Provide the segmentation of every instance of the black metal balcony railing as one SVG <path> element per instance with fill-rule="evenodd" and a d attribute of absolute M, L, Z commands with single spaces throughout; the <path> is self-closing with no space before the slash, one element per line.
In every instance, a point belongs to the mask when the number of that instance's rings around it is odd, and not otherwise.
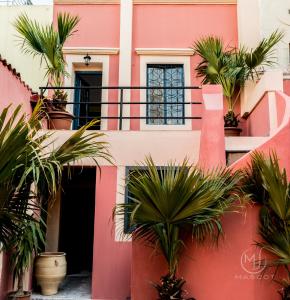
<path fill-rule="evenodd" d="M 185 120 L 196 120 L 201 119 L 201 116 L 185 115 L 185 105 L 199 105 L 203 102 L 195 101 L 191 101 L 191 94 L 189 99 L 185 99 L 185 90 L 197 90 L 201 87 L 193 86 L 187 87 L 183 86 L 171 87 L 156 86 L 158 87 L 148 86 L 138 87 L 132 86 L 128 87 L 124 86 L 110 86 L 106 87 L 100 86 L 85 86 L 79 87 L 76 86 L 72 87 L 40 87 L 40 95 L 42 98 L 46 90 L 55 90 L 74 91 L 74 101 L 57 102 L 60 104 L 65 104 L 73 107 L 67 110 L 74 114 L 74 122 L 73 127 L 76 129 L 93 119 L 118 120 L 118 129 L 122 130 L 124 120 L 146 120 L 146 123 L 152 125 L 179 125 L 184 124 Z M 124 91 L 140 91 L 146 89 L 146 101 L 126 101 Z M 146 115 L 124 115 L 124 107 L 128 105 L 131 107 L 146 105 Z M 104 115 L 100 114 L 102 105 L 114 106 L 118 106 L 117 112 Z M 119 101 L 112 100 L 113 97 L 108 94 L 108 101 L 102 101 L 102 90 L 112 91 L 116 91 L 115 98 L 119 98 Z M 100 129 L 100 124 L 92 128 L 93 129 Z"/>

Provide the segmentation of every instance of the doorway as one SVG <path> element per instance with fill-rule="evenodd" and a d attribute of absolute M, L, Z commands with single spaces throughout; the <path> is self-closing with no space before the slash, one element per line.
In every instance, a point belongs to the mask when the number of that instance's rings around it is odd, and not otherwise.
<path fill-rule="evenodd" d="M 82 275 L 91 276 L 92 269 L 93 251 L 94 223 L 95 201 L 96 171 L 96 167 L 86 167 L 82 168 L 78 167 L 74 167 L 64 172 L 62 182 L 62 190 L 60 212 L 59 248 L 59 251 L 66 253 L 67 263 L 67 275 Z"/>
<path fill-rule="evenodd" d="M 74 114 L 76 117 L 74 121 L 73 128 L 78 129 L 93 119 L 96 118 L 100 120 L 98 123 L 90 128 L 92 130 L 100 130 L 101 126 L 101 112 L 102 104 L 101 106 L 102 93 L 102 89 L 75 89 L 75 97 Z M 102 72 L 98 71 L 76 71 L 75 74 L 75 86 L 84 88 L 85 87 L 102 87 Z"/>

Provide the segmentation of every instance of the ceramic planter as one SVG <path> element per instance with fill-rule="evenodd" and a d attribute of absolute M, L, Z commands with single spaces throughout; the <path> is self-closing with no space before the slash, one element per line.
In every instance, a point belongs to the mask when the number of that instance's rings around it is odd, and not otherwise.
<path fill-rule="evenodd" d="M 224 127 L 225 135 L 226 136 L 240 136 L 240 134 L 242 131 L 242 129 L 241 128 L 233 127 Z"/>
<path fill-rule="evenodd" d="M 66 111 L 54 111 L 52 110 L 47 113 L 49 118 L 48 121 L 48 127 L 49 129 L 58 130 L 70 130 L 71 128 L 72 121 L 74 117 L 73 115 Z"/>
<path fill-rule="evenodd" d="M 18 295 L 16 296 L 15 292 L 12 292 L 8 294 L 7 299 L 10 300 L 30 300 L 31 298 L 31 292 L 25 291 L 23 292 L 24 294 L 20 296 L 21 295 Z"/>
<path fill-rule="evenodd" d="M 41 293 L 46 296 L 57 294 L 60 283 L 63 281 L 66 275 L 67 267 L 66 258 L 64 252 L 44 252 L 39 255 L 36 259 L 35 264 L 35 276 L 38 284 L 41 288 Z"/>

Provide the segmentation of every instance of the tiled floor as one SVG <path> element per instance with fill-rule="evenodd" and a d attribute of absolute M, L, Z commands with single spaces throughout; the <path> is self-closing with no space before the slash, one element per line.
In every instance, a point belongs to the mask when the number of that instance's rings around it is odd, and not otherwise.
<path fill-rule="evenodd" d="M 49 296 L 44 296 L 40 294 L 34 293 L 33 292 L 32 299 L 33 300 L 90 300 L 91 298 L 91 276 L 86 273 L 84 274 L 70 275 L 66 277 L 66 278 L 62 285 L 60 286 L 59 291 L 57 295 Z"/>

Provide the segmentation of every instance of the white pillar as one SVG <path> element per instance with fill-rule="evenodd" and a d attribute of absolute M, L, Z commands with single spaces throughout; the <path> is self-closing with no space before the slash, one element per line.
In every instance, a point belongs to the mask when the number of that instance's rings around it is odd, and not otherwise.
<path fill-rule="evenodd" d="M 261 38 L 261 5 L 260 0 L 237 0 L 237 5 L 238 27 L 238 31 L 239 43 L 246 46 L 250 48 L 256 47 L 259 42 L 260 42 Z"/>
<path fill-rule="evenodd" d="M 119 65 L 119 86 L 131 86 L 131 71 L 132 49 L 132 28 L 133 6 L 133 0 L 120 0 L 120 42 Z M 130 105 L 123 105 L 123 116 L 130 116 Z M 125 102 L 130 102 L 130 98 L 131 92 L 130 90 L 125 90 L 124 93 L 124 98 L 123 98 Z M 123 120 L 123 127 L 122 125 L 123 130 L 129 130 L 130 126 L 130 120 Z"/>

